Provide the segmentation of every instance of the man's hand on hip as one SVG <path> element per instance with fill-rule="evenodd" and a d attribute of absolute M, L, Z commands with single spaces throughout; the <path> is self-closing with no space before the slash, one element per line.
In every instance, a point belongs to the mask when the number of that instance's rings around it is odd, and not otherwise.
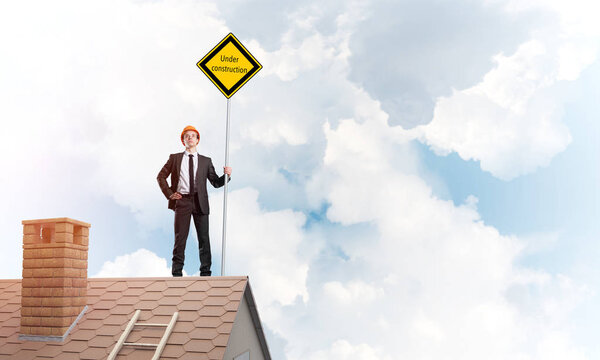
<path fill-rule="evenodd" d="M 177 192 L 173 193 L 170 197 L 170 199 L 174 200 L 178 200 L 182 198 L 182 195 L 180 193 Z"/>

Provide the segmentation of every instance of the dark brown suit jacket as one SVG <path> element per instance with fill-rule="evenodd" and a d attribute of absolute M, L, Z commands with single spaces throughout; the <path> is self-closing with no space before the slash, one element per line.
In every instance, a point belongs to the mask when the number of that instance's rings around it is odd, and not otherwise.
<path fill-rule="evenodd" d="M 195 184 L 194 188 L 196 189 L 202 215 L 203 214 L 209 214 L 209 206 L 206 182 L 209 181 L 216 189 L 224 185 L 225 174 L 219 177 L 216 173 L 214 167 L 210 158 L 198 154 L 198 165 L 195 180 Z M 159 186 L 161 190 L 168 200 L 168 208 L 174 210 L 175 208 L 176 200 L 170 199 L 170 196 L 177 191 L 180 172 L 184 152 L 171 154 L 168 160 L 158 174 L 157 179 Z M 171 185 L 169 185 L 166 178 L 171 175 Z"/>

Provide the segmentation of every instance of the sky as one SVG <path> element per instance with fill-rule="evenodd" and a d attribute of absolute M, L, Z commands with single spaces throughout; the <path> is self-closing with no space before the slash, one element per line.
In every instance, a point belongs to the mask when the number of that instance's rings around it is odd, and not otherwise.
<path fill-rule="evenodd" d="M 185 125 L 194 125 L 201 133 L 199 153 L 211 157 L 218 171 L 224 165 L 226 99 L 194 64 L 231 31 L 264 67 L 231 100 L 230 166 L 234 167 L 228 195 L 226 275 L 248 275 L 272 356 L 276 359 L 600 359 L 596 334 L 600 331 L 599 209 L 600 205 L 600 31 L 598 6 L 583 0 L 391 1 L 110 1 L 4 2 L 0 5 L 0 122 L 0 185 L 5 191 L 0 217 L 3 249 L 0 259 L 0 278 L 20 278 L 22 262 L 22 220 L 65 216 L 90 223 L 89 277 L 170 276 L 174 216 L 155 179 L 170 154 L 183 151 L 179 136 Z M 213 275 L 220 275 L 223 190 L 209 189 Z M 198 275 L 198 244 L 192 230 L 186 251 L 185 275 Z"/>

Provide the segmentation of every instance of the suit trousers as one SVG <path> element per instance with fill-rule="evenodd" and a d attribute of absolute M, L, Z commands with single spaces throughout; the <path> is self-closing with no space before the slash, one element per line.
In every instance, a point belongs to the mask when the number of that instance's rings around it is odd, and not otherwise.
<path fill-rule="evenodd" d="M 184 264 L 186 243 L 189 232 L 191 217 L 193 217 L 199 245 L 200 271 L 201 276 L 211 276 L 211 255 L 209 235 L 209 227 L 208 214 L 201 214 L 197 196 L 186 196 L 176 201 L 174 225 L 175 235 L 172 263 L 172 276 L 182 276 L 182 272 Z"/>

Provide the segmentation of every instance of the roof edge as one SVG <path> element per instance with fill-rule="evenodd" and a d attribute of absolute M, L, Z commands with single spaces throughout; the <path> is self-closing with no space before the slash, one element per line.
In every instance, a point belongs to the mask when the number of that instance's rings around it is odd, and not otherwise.
<path fill-rule="evenodd" d="M 271 360 L 271 357 L 267 342 L 265 337 L 257 307 L 251 289 L 249 279 L 248 280 L 244 292 L 244 297 L 247 301 L 250 312 L 259 340 L 264 355 L 266 360 Z"/>
<path fill-rule="evenodd" d="M 248 280 L 248 276 L 188 276 L 178 277 L 167 276 L 163 277 L 88 277 L 88 281 L 101 281 L 112 280 L 110 281 L 118 280 L 122 281 L 123 280 L 171 280 L 176 281 L 205 280 L 209 281 L 214 280 Z"/>

